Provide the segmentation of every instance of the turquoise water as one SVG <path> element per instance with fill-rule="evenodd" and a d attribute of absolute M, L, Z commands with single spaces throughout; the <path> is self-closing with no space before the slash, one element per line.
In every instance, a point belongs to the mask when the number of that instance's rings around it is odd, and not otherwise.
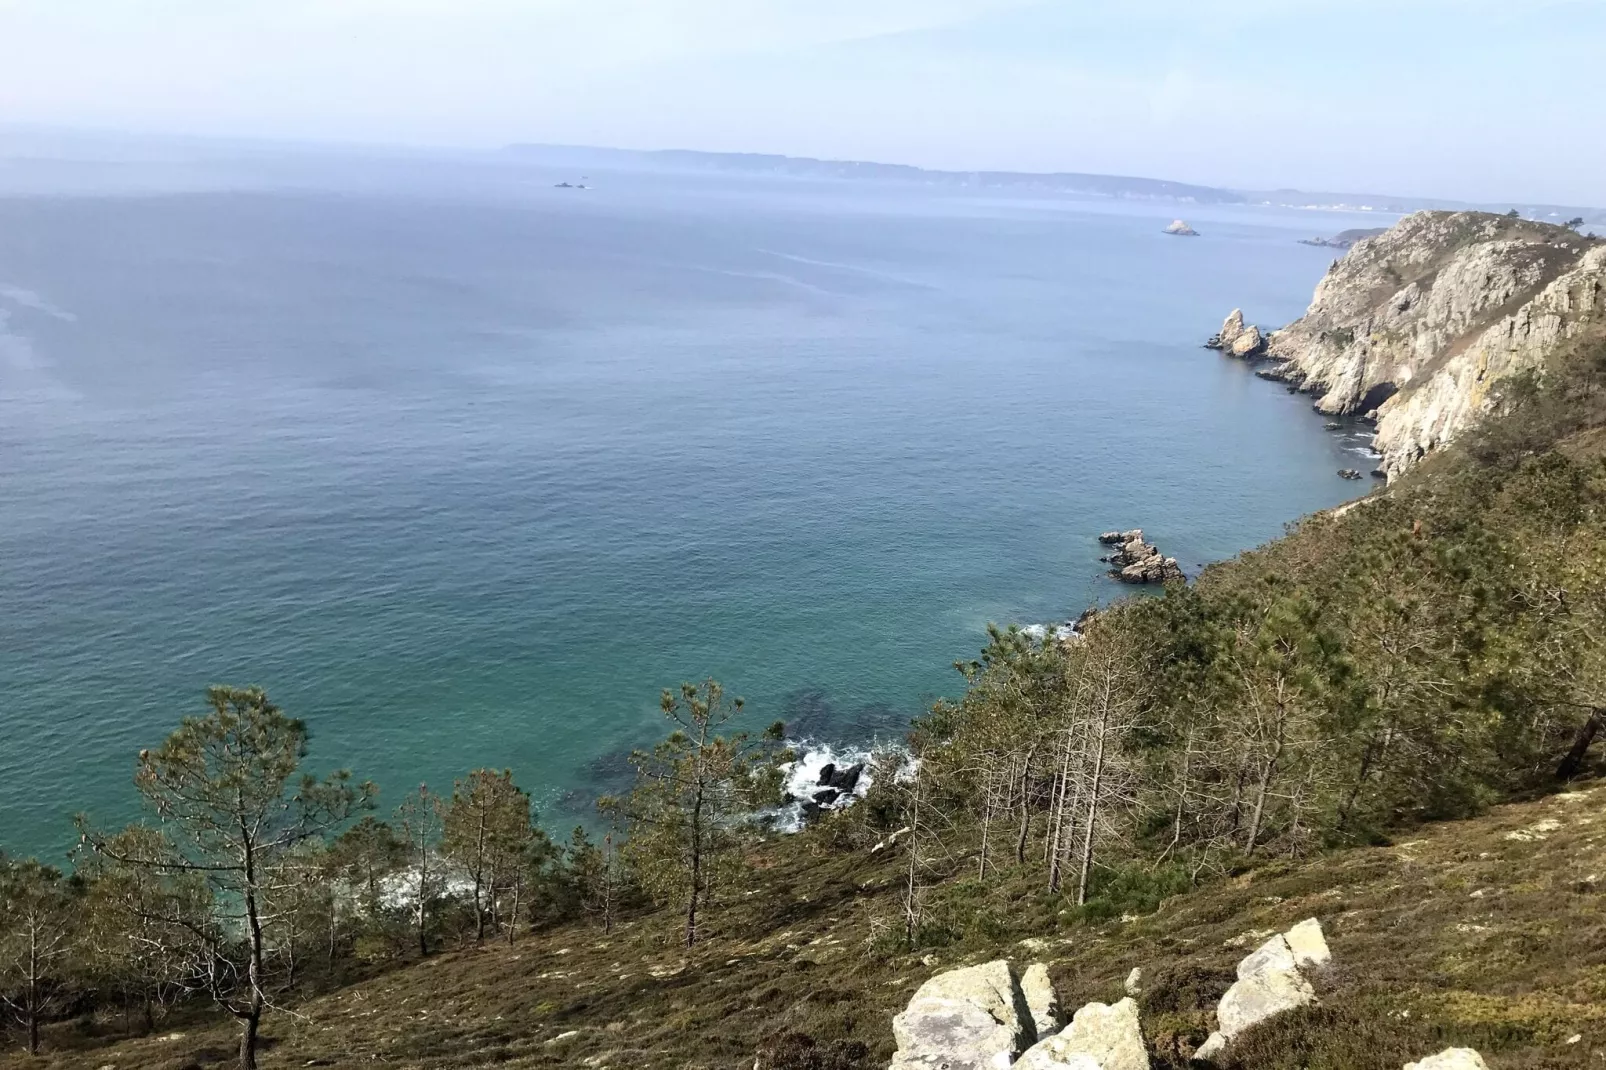
<path fill-rule="evenodd" d="M 621 750 L 656 737 L 660 687 L 711 674 L 748 698 L 755 727 L 784 718 L 800 736 L 841 741 L 894 733 L 935 696 L 958 691 L 952 660 L 973 655 L 987 622 L 1058 620 L 1115 593 L 1097 560 L 1096 532 L 1139 524 L 1191 570 L 1278 534 L 1286 520 L 1357 493 L 1335 470 L 1357 464 L 1355 441 L 1327 434 L 1308 404 L 1198 346 L 1235 304 L 1271 324 L 1298 316 L 1329 257 L 1292 239 L 1354 223 L 1250 208 L 1186 212 L 1203 239 L 1162 236 L 1176 206 L 941 195 L 915 188 L 639 175 L 591 175 L 594 191 L 552 190 L 553 175 L 464 163 L 430 170 L 395 161 L 280 188 L 189 190 L 154 196 L 0 197 L 0 607 L 0 846 L 59 855 L 78 809 L 111 823 L 135 812 L 131 764 L 216 682 L 257 683 L 314 729 L 313 764 L 376 778 L 391 803 L 422 779 L 440 787 L 474 766 L 512 766 L 555 827 L 569 824 L 616 775 Z"/>

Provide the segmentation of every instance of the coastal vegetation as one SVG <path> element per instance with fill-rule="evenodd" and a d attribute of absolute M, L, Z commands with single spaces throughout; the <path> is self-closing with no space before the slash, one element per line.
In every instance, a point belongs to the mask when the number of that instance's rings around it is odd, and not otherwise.
<path fill-rule="evenodd" d="M 1284 537 L 1185 581 L 1101 608 L 1070 638 L 994 627 L 978 657 L 957 664 L 956 692 L 912 723 L 906 746 L 877 755 L 862 800 L 788 835 L 767 817 L 780 801 L 785 728 L 746 732 L 749 710 L 712 680 L 664 693 L 668 738 L 633 758 L 634 787 L 602 803 L 598 822 L 554 843 L 510 770 L 471 770 L 445 796 L 417 787 L 386 814 L 376 788 L 345 773 L 310 776 L 308 731 L 258 689 L 212 688 L 201 711 L 133 762 L 145 819 L 108 831 L 87 814 L 70 867 L 0 859 L 0 995 L 13 1020 L 8 1039 L 42 1065 L 584 1065 L 848 1070 L 886 1064 L 889 1015 L 937 963 L 1003 953 L 1022 940 L 1054 949 L 1053 980 L 1066 999 L 1107 998 L 1133 965 L 1150 974 L 1141 1007 L 1160 1065 L 1182 1066 L 1210 1031 L 1209 1013 L 1248 934 L 1324 913 L 1345 970 L 1318 1006 L 1248 1032 L 1231 1057 L 1242 1068 L 1385 1066 L 1453 1041 L 1475 1043 L 1497 1067 L 1591 1066 L 1593 1046 L 1567 1038 L 1606 1022 L 1594 797 L 1578 784 L 1598 773 L 1606 715 L 1606 338 L 1587 332 L 1498 385 L 1483 421 L 1364 500 L 1296 523 Z"/>

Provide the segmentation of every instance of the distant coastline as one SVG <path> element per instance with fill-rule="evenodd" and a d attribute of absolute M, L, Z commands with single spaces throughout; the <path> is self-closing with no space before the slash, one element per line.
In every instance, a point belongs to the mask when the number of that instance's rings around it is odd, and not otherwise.
<path fill-rule="evenodd" d="M 1516 210 L 1522 217 L 1554 223 L 1581 215 L 1587 224 L 1606 225 L 1606 208 L 1524 202 L 1473 203 L 1444 199 L 1347 192 L 1233 189 L 1144 177 L 1072 172 L 960 171 L 931 169 L 902 164 L 751 153 L 706 152 L 693 150 L 642 150 L 568 145 L 511 144 L 502 151 L 507 155 L 543 165 L 759 175 L 812 179 L 864 180 L 962 188 L 1032 191 L 1129 200 L 1149 200 L 1208 205 L 1241 205 L 1402 215 L 1425 209 L 1505 212 Z"/>

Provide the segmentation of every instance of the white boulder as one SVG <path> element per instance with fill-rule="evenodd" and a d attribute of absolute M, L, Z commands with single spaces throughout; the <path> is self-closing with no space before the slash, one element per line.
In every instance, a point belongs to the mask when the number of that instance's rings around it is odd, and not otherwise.
<path fill-rule="evenodd" d="M 1406 1064 L 1403 1070 L 1487 1070 L 1487 1066 L 1476 1050 L 1464 1048 L 1451 1048 L 1419 1061 Z"/>
<path fill-rule="evenodd" d="M 1250 1027 L 1274 1016 L 1314 1002 L 1315 994 L 1308 981 L 1295 969 L 1269 969 L 1238 980 L 1230 987 L 1218 1005 L 1217 1014 L 1219 1030 L 1229 1041 Z"/>
<path fill-rule="evenodd" d="M 893 1030 L 898 1049 L 888 1070 L 1005 1070 L 1035 1037 L 1031 1018 L 1010 964 L 1000 960 L 980 965 L 947 971 L 931 978 L 918 989 L 905 1010 L 893 1019 Z"/>
<path fill-rule="evenodd" d="M 1150 1063 L 1141 1030 L 1137 1005 L 1130 997 L 1111 1005 L 1094 1002 L 1084 1006 L 1076 1012 L 1070 1025 L 1060 1033 L 1042 1040 L 1026 1051 L 1015 1065 L 1016 1070 L 1086 1070 L 1089 1065 L 1100 1070 L 1149 1070 Z"/>
<path fill-rule="evenodd" d="M 1049 978 L 1047 967 L 1040 962 L 1028 967 L 1021 977 L 1020 987 L 1034 1027 L 1034 1038 L 1040 1039 L 1058 1032 L 1065 1024 L 1056 993 Z"/>
<path fill-rule="evenodd" d="M 1318 970 L 1330 965 L 1332 957 L 1319 922 L 1313 917 L 1299 923 L 1283 934 L 1296 964 L 1302 971 Z"/>

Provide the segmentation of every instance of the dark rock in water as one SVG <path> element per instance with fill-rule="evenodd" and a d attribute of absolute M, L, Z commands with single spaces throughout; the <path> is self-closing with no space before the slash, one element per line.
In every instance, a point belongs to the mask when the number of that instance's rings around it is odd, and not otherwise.
<path fill-rule="evenodd" d="M 836 771 L 835 763 L 827 763 L 821 770 L 817 782 L 820 786 L 830 786 Z"/>
<path fill-rule="evenodd" d="M 1388 476 L 1387 472 L 1381 468 L 1372 470 L 1371 474 L 1374 478 L 1387 480 Z"/>
<path fill-rule="evenodd" d="M 1295 384 L 1288 384 L 1285 389 L 1290 394 L 1298 393 L 1300 388 Z"/>
<path fill-rule="evenodd" d="M 1362 478 L 1362 474 L 1358 470 L 1352 469 L 1339 469 L 1338 474 L 1343 478 L 1349 480 L 1358 480 Z"/>
<path fill-rule="evenodd" d="M 1122 532 L 1107 532 L 1099 536 L 1099 541 L 1107 545 L 1118 545 L 1118 550 L 1106 559 L 1111 566 L 1110 575 L 1123 582 L 1137 584 L 1162 583 L 1186 578 L 1175 559 L 1164 557 L 1156 547 L 1146 542 L 1141 528 Z"/>
<path fill-rule="evenodd" d="M 814 803 L 826 808 L 837 801 L 842 793 L 833 788 L 828 788 L 824 790 L 815 792 L 812 798 Z"/>
<path fill-rule="evenodd" d="M 802 816 L 807 820 L 811 820 L 817 818 L 824 812 L 824 808 L 820 804 L 810 801 L 802 804 L 800 808 Z"/>
<path fill-rule="evenodd" d="M 858 763 L 841 770 L 834 770 L 828 783 L 829 787 L 844 793 L 848 793 L 854 791 L 865 768 L 864 763 Z"/>
<path fill-rule="evenodd" d="M 1342 424 L 1337 421 L 1329 421 L 1324 424 L 1324 429 L 1330 431 L 1340 430 L 1342 428 Z"/>

